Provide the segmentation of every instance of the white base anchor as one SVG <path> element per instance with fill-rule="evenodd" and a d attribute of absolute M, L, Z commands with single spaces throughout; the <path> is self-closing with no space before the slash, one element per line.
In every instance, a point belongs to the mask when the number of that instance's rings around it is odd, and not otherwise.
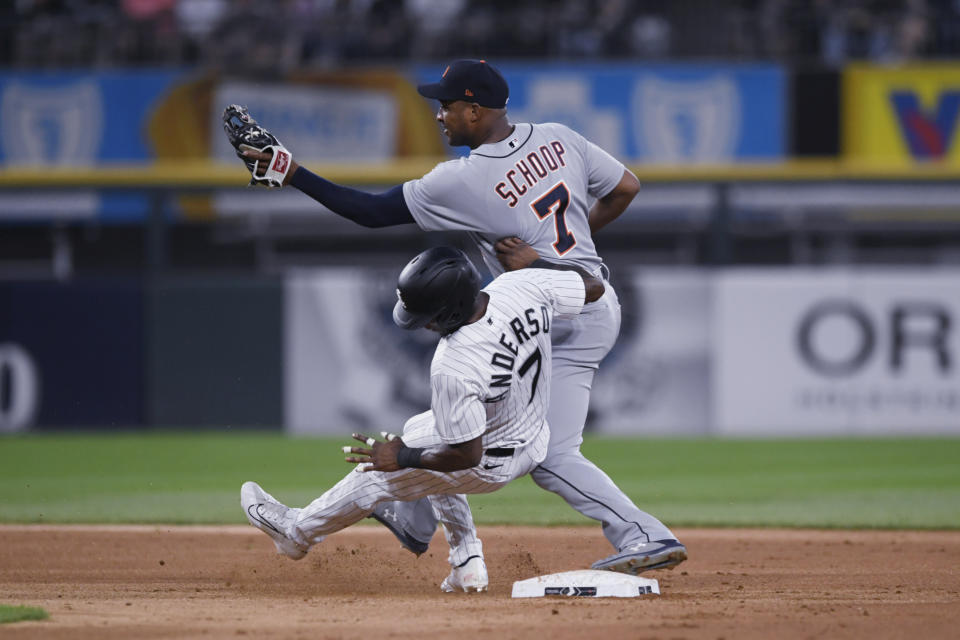
<path fill-rule="evenodd" d="M 552 595 L 590 597 L 636 597 L 649 594 L 660 594 L 659 585 L 656 579 L 642 578 L 612 571 L 588 570 L 578 570 L 545 575 L 514 582 L 512 592 L 512 598 L 544 597 Z"/>

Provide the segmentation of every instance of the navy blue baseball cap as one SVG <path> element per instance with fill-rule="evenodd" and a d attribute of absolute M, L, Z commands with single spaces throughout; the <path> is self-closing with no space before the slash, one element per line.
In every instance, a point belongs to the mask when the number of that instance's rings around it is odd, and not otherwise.
<path fill-rule="evenodd" d="M 418 85 L 417 90 L 422 96 L 443 101 L 461 100 L 476 103 L 487 108 L 504 108 L 508 100 L 509 90 L 507 83 L 500 72 L 484 60 L 463 59 L 455 61 L 446 68 L 439 82 Z"/>

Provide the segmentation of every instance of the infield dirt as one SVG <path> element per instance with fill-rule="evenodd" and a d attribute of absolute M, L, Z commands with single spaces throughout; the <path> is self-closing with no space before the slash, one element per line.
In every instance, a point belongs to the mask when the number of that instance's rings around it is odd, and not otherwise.
<path fill-rule="evenodd" d="M 378 527 L 356 527 L 333 535 L 298 563 L 276 555 L 270 539 L 249 527 L 88 526 L 0 525 L 0 603 L 42 606 L 50 613 L 50 620 L 2 625 L 2 638 L 367 638 L 546 638 L 550 639 L 691 638 L 738 640 L 754 638 L 956 638 L 960 627 L 960 532 L 931 532 L 692 529 L 676 531 L 689 548 L 690 559 L 675 570 L 643 574 L 660 580 L 662 595 L 629 599 L 551 598 L 512 600 L 511 582 L 541 574 L 583 568 L 610 551 L 597 528 L 480 527 L 490 572 L 489 594 L 442 594 L 437 586 L 447 572 L 445 541 L 439 531 L 429 552 L 418 559 L 401 549 L 389 533 Z"/>

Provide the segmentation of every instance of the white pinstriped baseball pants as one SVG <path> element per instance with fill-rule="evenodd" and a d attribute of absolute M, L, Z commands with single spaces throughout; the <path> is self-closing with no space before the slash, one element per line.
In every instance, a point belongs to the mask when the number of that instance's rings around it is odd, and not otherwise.
<path fill-rule="evenodd" d="M 290 536 L 302 545 L 317 545 L 327 536 L 367 517 L 379 503 L 387 501 L 411 501 L 429 496 L 436 517 L 442 523 L 450 549 L 450 563 L 457 567 L 473 555 L 482 555 L 482 548 L 464 494 L 493 492 L 515 479 L 527 474 L 545 458 L 549 437 L 549 430 L 545 425 L 532 440 L 509 457 L 489 457 L 485 454 L 479 465 L 465 470 L 446 472 L 410 468 L 392 472 L 350 472 L 332 488 L 300 510 Z M 410 418 L 405 425 L 402 438 L 408 447 L 432 447 L 443 443 L 435 427 L 433 412 L 428 411 Z M 496 467 L 489 470 L 483 468 L 485 463 Z"/>

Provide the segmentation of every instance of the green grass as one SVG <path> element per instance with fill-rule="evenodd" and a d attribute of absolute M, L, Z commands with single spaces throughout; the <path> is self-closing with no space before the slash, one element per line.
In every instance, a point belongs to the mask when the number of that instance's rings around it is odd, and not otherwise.
<path fill-rule="evenodd" d="M 43 609 L 38 607 L 20 606 L 16 606 L 0 604 L 0 624 L 14 622 L 29 620 L 43 620 L 48 618 L 48 613 Z"/>
<path fill-rule="evenodd" d="M 822 439 L 812 440 L 620 439 L 591 438 L 584 445 L 584 453 L 602 467 L 637 504 L 671 526 L 755 526 L 960 529 L 960 439 Z M 115 523 L 245 523 L 238 505 L 240 483 L 252 478 L 289 505 L 304 505 L 333 484 L 350 469 L 339 450 L 349 439 L 290 438 L 272 434 L 203 432 L 198 434 L 164 433 L 109 435 L 34 434 L 0 437 L 0 522 Z M 494 494 L 470 497 L 477 522 L 552 525 L 589 523 L 559 499 L 525 478 Z"/>

